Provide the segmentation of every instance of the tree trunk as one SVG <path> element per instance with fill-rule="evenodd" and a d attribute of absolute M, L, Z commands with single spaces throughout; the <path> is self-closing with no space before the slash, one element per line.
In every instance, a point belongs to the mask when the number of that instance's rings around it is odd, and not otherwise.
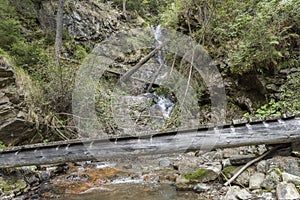
<path fill-rule="evenodd" d="M 124 16 L 126 17 L 127 16 L 126 11 L 126 0 L 122 0 L 123 12 Z"/>
<path fill-rule="evenodd" d="M 57 57 L 59 57 L 61 53 L 62 45 L 63 26 L 63 9 L 65 0 L 58 0 L 58 9 L 56 19 L 56 35 L 55 48 Z"/>

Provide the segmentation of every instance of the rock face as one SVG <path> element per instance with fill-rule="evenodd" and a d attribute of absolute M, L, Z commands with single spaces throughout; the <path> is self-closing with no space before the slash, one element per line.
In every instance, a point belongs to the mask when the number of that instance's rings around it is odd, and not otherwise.
<path fill-rule="evenodd" d="M 98 1 L 92 1 L 81 0 L 77 1 L 66 1 L 65 5 L 64 24 L 64 28 L 68 30 L 69 34 L 73 36 L 75 40 L 82 42 L 88 41 L 89 43 L 92 42 L 96 43 L 101 41 L 112 34 L 116 30 L 119 25 L 120 13 L 110 5 L 107 3 L 105 4 Z M 55 20 L 55 16 L 56 4 L 51 1 L 41 1 L 38 6 L 39 8 L 37 12 L 39 13 L 38 18 L 41 25 L 43 27 L 46 29 L 55 31 L 56 24 Z"/>
<path fill-rule="evenodd" d="M 35 134 L 34 128 L 33 127 L 33 123 L 26 120 L 25 112 L 24 101 L 24 95 L 18 93 L 18 89 L 16 85 L 15 79 L 14 72 L 11 66 L 6 62 L 4 58 L 0 58 L 0 140 L 3 144 L 8 145 L 14 145 L 23 144 L 30 141 Z"/>

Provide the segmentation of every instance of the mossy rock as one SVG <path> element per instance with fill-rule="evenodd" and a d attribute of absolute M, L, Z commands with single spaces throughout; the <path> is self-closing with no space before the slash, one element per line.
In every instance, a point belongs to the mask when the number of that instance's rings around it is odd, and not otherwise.
<path fill-rule="evenodd" d="M 210 169 L 201 168 L 192 173 L 188 173 L 184 175 L 184 179 L 185 178 L 191 182 L 208 182 L 214 180 L 218 177 L 219 174 L 218 174 L 214 171 Z"/>
<path fill-rule="evenodd" d="M 227 167 L 222 170 L 222 174 L 228 179 L 232 177 L 240 168 L 241 170 L 241 166 L 229 166 Z"/>

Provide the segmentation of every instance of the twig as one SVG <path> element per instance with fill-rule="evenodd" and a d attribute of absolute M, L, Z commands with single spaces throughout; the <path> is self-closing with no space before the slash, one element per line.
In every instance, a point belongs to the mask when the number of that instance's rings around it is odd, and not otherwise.
<path fill-rule="evenodd" d="M 272 153 L 281 147 L 283 146 L 281 145 L 277 145 L 279 146 L 274 147 L 268 151 L 256 158 L 250 161 L 245 165 L 231 178 L 224 184 L 224 186 L 228 186 L 230 184 L 244 171 L 253 164 L 259 161 L 268 155 Z"/>

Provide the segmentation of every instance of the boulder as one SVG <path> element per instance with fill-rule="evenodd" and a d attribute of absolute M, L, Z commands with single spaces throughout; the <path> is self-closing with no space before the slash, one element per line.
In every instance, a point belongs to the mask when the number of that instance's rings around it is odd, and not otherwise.
<path fill-rule="evenodd" d="M 300 199 L 300 195 L 296 188 L 294 184 L 290 183 L 287 183 L 283 182 L 279 184 L 278 184 L 276 188 L 276 195 L 278 200 L 288 200 L 286 199 L 294 200 L 298 200 Z"/>

